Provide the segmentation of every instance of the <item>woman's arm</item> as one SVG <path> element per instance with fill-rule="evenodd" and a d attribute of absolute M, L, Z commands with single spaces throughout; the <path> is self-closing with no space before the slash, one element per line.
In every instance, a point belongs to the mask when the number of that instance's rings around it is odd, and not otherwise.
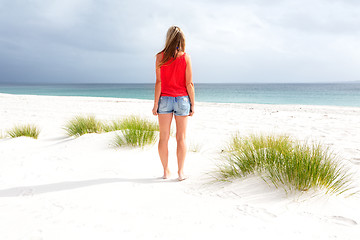
<path fill-rule="evenodd" d="M 189 116 L 192 116 L 194 114 L 195 110 L 195 92 L 194 85 L 192 79 L 192 68 L 190 56 L 187 53 L 185 57 L 186 59 L 186 74 L 185 72 L 186 78 L 186 87 L 190 100 L 191 105 L 190 112 Z"/>
<path fill-rule="evenodd" d="M 156 79 L 155 88 L 154 105 L 152 111 L 154 115 L 158 115 L 157 111 L 158 109 L 158 104 L 161 93 L 161 83 L 160 72 L 160 68 L 158 66 L 159 60 L 160 62 L 160 58 L 159 53 L 156 57 Z"/>

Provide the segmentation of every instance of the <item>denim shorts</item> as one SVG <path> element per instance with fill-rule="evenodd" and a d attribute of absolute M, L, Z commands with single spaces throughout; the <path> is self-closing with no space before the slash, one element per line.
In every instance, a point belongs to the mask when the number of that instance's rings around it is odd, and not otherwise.
<path fill-rule="evenodd" d="M 190 100 L 188 96 L 171 97 L 165 96 L 161 96 L 159 100 L 158 111 L 159 114 L 163 114 L 174 113 L 175 116 L 188 116 L 190 111 Z"/>

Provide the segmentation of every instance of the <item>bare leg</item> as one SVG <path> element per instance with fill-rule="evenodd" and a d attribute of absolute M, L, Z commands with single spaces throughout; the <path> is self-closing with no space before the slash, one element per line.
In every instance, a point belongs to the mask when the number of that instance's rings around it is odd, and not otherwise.
<path fill-rule="evenodd" d="M 178 170 L 179 180 L 183 180 L 185 179 L 184 170 L 184 165 L 186 154 L 187 149 L 186 148 L 186 136 L 187 120 L 187 116 L 175 116 L 176 126 L 176 130 L 177 150 Z"/>
<path fill-rule="evenodd" d="M 164 172 L 163 178 L 166 179 L 170 176 L 170 171 L 168 167 L 168 144 L 170 133 L 170 129 L 173 116 L 173 115 L 174 114 L 171 113 L 167 114 L 160 114 L 158 115 L 159 123 L 160 136 L 159 140 L 158 149 L 160 159 L 163 166 Z"/>

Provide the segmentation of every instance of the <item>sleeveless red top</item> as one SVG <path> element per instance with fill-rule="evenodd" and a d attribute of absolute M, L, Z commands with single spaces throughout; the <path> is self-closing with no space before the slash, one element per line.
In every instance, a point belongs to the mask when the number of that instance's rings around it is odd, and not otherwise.
<path fill-rule="evenodd" d="M 160 67 L 161 87 L 161 96 L 177 97 L 180 96 L 188 96 L 186 88 L 186 78 L 185 74 L 186 68 L 185 52 L 183 55 L 178 57 L 175 59 L 171 59 Z"/>

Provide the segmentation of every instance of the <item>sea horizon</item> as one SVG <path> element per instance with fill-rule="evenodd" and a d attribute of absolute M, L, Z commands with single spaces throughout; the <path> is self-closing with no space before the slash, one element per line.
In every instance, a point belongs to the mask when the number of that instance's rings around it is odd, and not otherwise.
<path fill-rule="evenodd" d="M 337 106 L 360 107 L 360 81 L 351 81 L 353 82 L 311 83 L 195 83 L 196 97 L 196 101 L 205 102 L 230 103 L 280 104 L 283 105 L 293 104 L 306 105 L 316 105 Z M 28 95 L 67 96 L 104 97 L 142 99 L 152 100 L 154 97 L 154 83 L 0 83 L 0 93 Z"/>

